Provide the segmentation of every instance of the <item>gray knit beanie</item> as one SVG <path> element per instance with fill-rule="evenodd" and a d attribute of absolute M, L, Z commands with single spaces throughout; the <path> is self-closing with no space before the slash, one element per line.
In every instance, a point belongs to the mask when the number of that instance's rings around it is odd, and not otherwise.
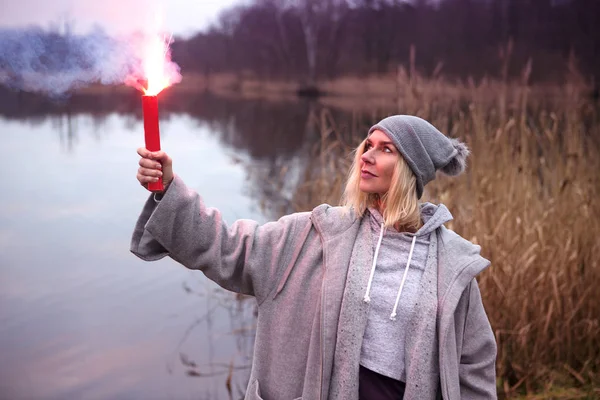
<path fill-rule="evenodd" d="M 369 130 L 369 135 L 375 130 L 381 130 L 391 139 L 415 175 L 417 184 L 417 195 L 420 200 L 423 193 L 424 186 L 435 178 L 436 171 L 440 170 L 444 173 L 452 176 L 461 174 L 466 169 L 466 160 L 469 154 L 469 150 L 465 144 L 455 139 L 447 137 L 443 134 L 430 123 L 418 117 L 406 115 L 395 115 L 383 119 Z"/>

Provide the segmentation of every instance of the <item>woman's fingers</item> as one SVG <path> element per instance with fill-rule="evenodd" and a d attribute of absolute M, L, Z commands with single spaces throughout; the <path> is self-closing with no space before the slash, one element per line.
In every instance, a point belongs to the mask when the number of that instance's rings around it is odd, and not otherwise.
<path fill-rule="evenodd" d="M 162 178 L 165 187 L 169 185 L 173 179 L 172 159 L 163 151 L 158 151 L 152 152 L 143 147 L 137 149 L 137 154 L 141 157 L 139 161 L 139 168 L 136 176 L 139 182 L 146 187 L 148 183 L 157 181 Z"/>
<path fill-rule="evenodd" d="M 156 161 L 146 158 L 141 158 L 139 162 L 140 167 L 147 168 L 145 169 L 150 169 L 161 170 L 162 168 L 162 164 Z"/>
<path fill-rule="evenodd" d="M 155 160 L 161 163 L 163 167 L 170 167 L 172 164 L 172 160 L 168 154 L 161 150 L 159 151 L 153 152 L 149 152 L 149 158 L 153 160 Z"/>
<path fill-rule="evenodd" d="M 149 158 L 151 153 L 151 152 L 144 147 L 139 147 L 137 150 L 138 155 L 143 158 Z"/>
<path fill-rule="evenodd" d="M 138 170 L 136 177 L 142 186 L 146 186 L 148 183 L 160 181 L 159 180 L 162 176 L 162 172 L 154 169 L 149 169 L 141 167 Z"/>
<path fill-rule="evenodd" d="M 143 175 L 139 173 L 137 175 L 138 182 L 139 181 L 142 186 L 146 186 L 149 183 L 153 182 L 157 182 L 160 178 L 146 175 Z"/>
<path fill-rule="evenodd" d="M 155 169 L 153 169 L 141 167 L 137 170 L 140 175 L 152 177 L 160 177 L 163 175 L 162 171 Z"/>
<path fill-rule="evenodd" d="M 137 149 L 138 155 L 144 159 L 148 159 L 157 161 L 162 164 L 172 164 L 172 159 L 168 155 L 168 154 L 161 150 L 152 152 L 143 147 Z"/>

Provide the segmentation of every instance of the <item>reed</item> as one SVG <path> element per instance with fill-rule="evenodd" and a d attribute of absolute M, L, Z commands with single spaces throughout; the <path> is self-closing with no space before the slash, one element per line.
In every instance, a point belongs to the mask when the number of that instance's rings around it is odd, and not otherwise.
<path fill-rule="evenodd" d="M 322 202 L 338 203 L 350 161 L 349 152 L 362 138 L 371 124 L 390 113 L 410 113 L 426 118 L 448 135 L 462 138 L 472 150 L 468 172 L 459 178 L 440 177 L 427 186 L 424 200 L 445 203 L 456 218 L 448 225 L 464 237 L 482 246 L 482 253 L 493 265 L 479 276 L 484 303 L 498 343 L 497 373 L 499 393 L 506 398 L 536 394 L 531 398 L 594 398 L 600 394 L 600 231 L 600 108 L 586 98 L 586 86 L 573 77 L 564 86 L 532 87 L 528 84 L 528 73 L 525 67 L 521 82 L 512 83 L 487 81 L 456 83 L 403 79 L 400 71 L 398 75 L 398 96 L 376 110 L 354 112 L 350 120 L 336 120 L 327 108 L 314 112 L 311 122 L 322 138 L 312 150 L 309 162 L 290 198 L 294 210 L 306 210 Z M 540 393 L 568 393 L 563 397 L 559 394 L 540 397 Z"/>

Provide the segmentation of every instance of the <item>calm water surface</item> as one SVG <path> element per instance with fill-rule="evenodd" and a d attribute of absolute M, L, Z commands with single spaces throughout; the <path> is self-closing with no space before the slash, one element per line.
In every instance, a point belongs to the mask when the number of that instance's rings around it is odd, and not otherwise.
<path fill-rule="evenodd" d="M 234 368 L 233 398 L 241 397 L 248 377 L 252 351 L 254 301 L 239 301 L 204 278 L 201 273 L 190 271 L 169 259 L 150 263 L 139 260 L 129 252 L 130 234 L 147 194 L 135 179 L 138 158 L 135 149 L 144 143 L 141 119 L 125 114 L 108 113 L 101 118 L 75 113 L 16 118 L 0 117 L 0 141 L 4 169 L 0 204 L 0 399 L 124 398 L 167 399 L 230 398 L 224 384 L 231 364 Z M 242 217 L 265 221 L 270 217 L 261 212 L 262 199 L 248 168 L 293 160 L 303 138 L 293 138 L 291 148 L 245 149 L 243 144 L 253 139 L 229 133 L 227 123 L 208 123 L 183 113 L 173 112 L 161 124 L 163 148 L 174 158 L 175 169 L 189 185 L 203 195 L 207 204 L 219 207 L 228 223 Z"/>

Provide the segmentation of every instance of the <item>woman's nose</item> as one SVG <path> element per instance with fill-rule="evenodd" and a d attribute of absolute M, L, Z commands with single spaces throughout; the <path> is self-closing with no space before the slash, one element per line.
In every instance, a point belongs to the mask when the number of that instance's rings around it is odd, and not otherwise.
<path fill-rule="evenodd" d="M 361 160 L 366 163 L 373 164 L 374 162 L 374 158 L 372 153 L 371 150 L 367 150 L 361 157 Z"/>

